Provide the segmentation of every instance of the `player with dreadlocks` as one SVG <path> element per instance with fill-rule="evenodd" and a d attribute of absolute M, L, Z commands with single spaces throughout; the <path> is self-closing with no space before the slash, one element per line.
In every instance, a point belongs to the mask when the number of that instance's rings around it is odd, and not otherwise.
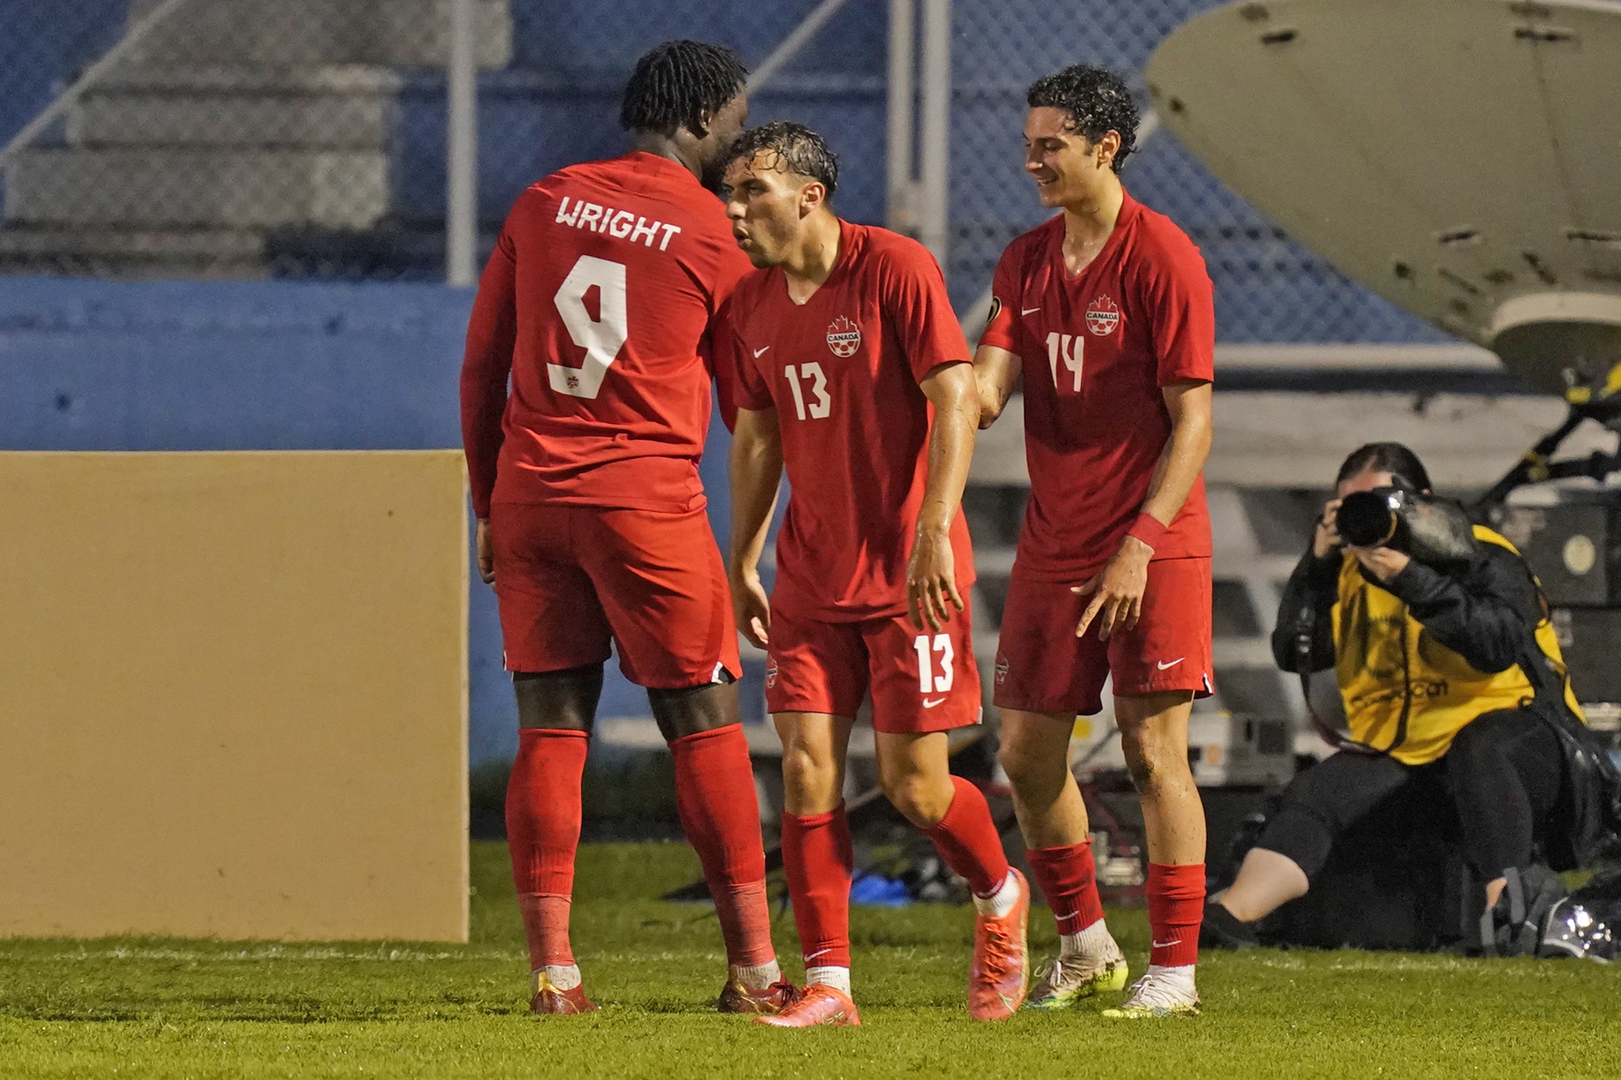
<path fill-rule="evenodd" d="M 727 575 L 708 524 L 698 467 L 710 416 L 710 324 L 751 264 L 737 248 L 712 185 L 746 117 L 745 69 L 730 50 L 689 40 L 658 45 L 639 60 L 624 94 L 620 123 L 634 136 L 634 150 L 621 157 L 563 168 L 524 191 L 511 211 L 479 285 L 468 334 L 461 389 L 464 443 L 471 482 L 479 572 L 495 589 L 518 704 L 520 743 L 507 794 L 507 834 L 533 971 L 531 1011 L 546 1015 L 592 1011 L 571 948 L 568 928 L 585 758 L 612 640 L 627 678 L 647 688 L 653 714 L 674 755 L 678 815 L 704 869 L 725 939 L 729 968 L 719 1010 L 771 1015 L 796 999 L 795 988 L 783 980 L 772 945 L 756 790 L 737 704 L 739 656 Z"/>

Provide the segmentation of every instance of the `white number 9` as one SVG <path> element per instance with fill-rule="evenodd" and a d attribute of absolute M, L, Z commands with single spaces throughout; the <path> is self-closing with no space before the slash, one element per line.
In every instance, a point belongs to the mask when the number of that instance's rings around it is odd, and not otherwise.
<path fill-rule="evenodd" d="M 554 297 L 554 302 L 575 345 L 587 350 L 584 362 L 579 368 L 547 363 L 551 389 L 578 398 L 595 399 L 607 372 L 627 340 L 626 269 L 624 264 L 585 255 L 579 258 Z M 600 289 L 600 318 L 593 320 L 584 303 L 584 296 L 593 285 Z"/>

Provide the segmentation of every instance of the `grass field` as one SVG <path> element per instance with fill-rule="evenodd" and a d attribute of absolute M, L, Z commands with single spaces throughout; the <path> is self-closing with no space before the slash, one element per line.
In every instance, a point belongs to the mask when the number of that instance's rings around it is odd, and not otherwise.
<path fill-rule="evenodd" d="M 966 1019 L 963 1000 L 970 923 L 966 908 L 930 906 L 854 912 L 855 980 L 863 1028 L 790 1032 L 762 1029 L 710 1010 L 723 973 L 718 930 L 707 908 L 658 902 L 660 892 L 694 877 L 696 862 L 681 844 L 587 845 L 581 853 L 574 941 L 591 992 L 603 1010 L 593 1017 L 540 1021 L 526 1015 L 526 962 L 502 844 L 475 843 L 472 940 L 466 946 L 402 943 L 286 945 L 148 938 L 0 941 L 0 1077 L 659 1077 L 1130 1077 L 1221 1078 L 1387 1076 L 1592 1077 L 1621 1075 L 1621 972 L 1590 963 L 1462 960 L 1439 956 L 1265 951 L 1209 957 L 1200 970 L 1207 1015 L 1197 1020 L 1122 1025 L 1103 1020 L 1094 1008 L 1062 1015 L 1021 1014 L 1003 1025 L 976 1025 Z M 1143 913 L 1124 910 L 1111 919 L 1130 958 L 1140 965 L 1149 942 Z M 1032 942 L 1043 949 L 1054 942 L 1050 917 L 1038 910 Z M 791 919 L 778 920 L 779 949 L 794 957 Z"/>

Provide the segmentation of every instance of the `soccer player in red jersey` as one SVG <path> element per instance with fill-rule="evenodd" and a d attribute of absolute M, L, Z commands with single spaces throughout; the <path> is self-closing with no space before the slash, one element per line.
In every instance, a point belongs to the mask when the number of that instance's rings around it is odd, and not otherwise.
<path fill-rule="evenodd" d="M 842 803 L 845 758 L 855 713 L 870 689 L 880 781 L 893 804 L 932 839 L 945 862 L 970 883 L 977 912 L 968 1009 L 975 1019 L 1005 1019 L 1020 1005 L 1028 984 L 1025 950 L 1029 887 L 1009 866 L 983 794 L 948 769 L 948 731 L 978 722 L 982 703 L 966 602 L 973 575 L 971 544 L 959 507 L 979 412 L 970 357 L 935 261 L 921 245 L 886 230 L 842 222 L 827 204 L 837 184 L 837 161 L 819 136 L 799 125 L 779 121 L 744 133 L 733 152 L 723 188 L 737 241 L 760 270 L 738 285 L 731 318 L 739 410 L 732 453 L 732 582 L 739 623 L 748 639 L 768 650 L 767 703 L 784 746 L 783 857 L 806 969 L 806 989 L 798 1004 L 756 1022 L 788 1027 L 860 1023 L 851 995 L 848 899 L 852 873 L 851 838 Z M 784 466 L 792 491 L 779 539 L 776 586 L 768 602 L 756 569 Z"/>
<path fill-rule="evenodd" d="M 1197 1014 L 1194 974 L 1204 891 L 1205 821 L 1187 759 L 1187 727 L 1193 698 L 1211 693 L 1211 537 L 1201 472 L 1210 448 L 1214 334 L 1212 287 L 1197 247 L 1170 220 L 1134 201 L 1119 182 L 1118 167 L 1133 148 L 1139 114 L 1120 78 L 1098 67 L 1074 66 L 1035 82 L 1027 95 L 1026 164 L 1043 205 L 1063 211 L 1009 245 L 995 271 L 992 315 L 974 360 L 986 425 L 995 420 L 1022 376 L 1030 493 L 1001 629 L 993 697 L 1003 716 L 1001 759 L 1010 779 L 1031 871 L 1058 920 L 1062 954 L 1030 994 L 1029 1007 L 1059 1009 L 1101 989 L 1124 987 L 1127 966 L 1102 917 L 1084 803 L 1066 760 L 1074 716 L 1100 712 L 1104 679 L 1110 676 L 1127 765 L 1142 802 L 1150 861 L 1147 888 L 1153 943 L 1148 970 L 1124 1004 L 1104 1015 L 1131 1018 Z"/>
<path fill-rule="evenodd" d="M 531 955 L 534 1013 L 569 1014 L 596 1009 L 585 996 L 567 933 L 575 857 L 581 822 L 581 778 L 611 639 L 627 677 L 647 688 L 654 716 L 674 755 L 679 816 L 704 868 L 725 940 L 730 971 L 717 1007 L 726 1012 L 776 1012 L 796 994 L 781 977 L 770 935 L 763 851 L 754 781 L 737 705 L 738 649 L 724 566 L 708 524 L 698 468 L 710 414 L 710 322 L 750 266 L 734 245 L 721 204 L 701 180 L 714 181 L 746 116 L 745 69 L 729 49 L 673 40 L 642 56 L 624 93 L 620 123 L 634 134 L 634 150 L 622 157 L 563 168 L 527 189 L 514 204 L 480 283 L 469 329 L 461 386 L 464 440 L 476 517 L 478 568 L 498 596 L 506 659 L 519 703 L 520 745 L 507 793 L 507 823 L 513 870 Z"/>

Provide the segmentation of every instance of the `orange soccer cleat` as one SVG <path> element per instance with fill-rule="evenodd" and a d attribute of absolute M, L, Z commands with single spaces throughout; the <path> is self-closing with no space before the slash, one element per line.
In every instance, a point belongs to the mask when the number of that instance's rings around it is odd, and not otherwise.
<path fill-rule="evenodd" d="M 762 989 L 751 989 L 745 986 L 737 978 L 730 978 L 720 994 L 716 1004 L 717 1011 L 729 1014 L 750 1014 L 764 1016 L 778 1015 L 797 1001 L 801 992 L 792 982 L 784 978 Z"/>
<path fill-rule="evenodd" d="M 1030 903 L 1030 889 L 1027 880 L 1016 870 L 1011 870 L 1018 884 L 1020 895 L 1013 909 L 1000 918 L 976 913 L 974 943 L 968 998 L 969 1016 L 976 1020 L 1005 1020 L 1017 1011 L 1027 995 L 1029 981 L 1027 926 Z"/>
<path fill-rule="evenodd" d="M 853 1000 L 841 991 L 825 984 L 815 984 L 805 988 L 796 1001 L 775 1016 L 756 1016 L 751 1023 L 786 1028 L 799 1028 L 815 1026 L 859 1026 L 860 1018 Z"/>
<path fill-rule="evenodd" d="M 537 988 L 531 1000 L 530 1011 L 533 1015 L 548 1016 L 567 1016 L 598 1011 L 598 1007 L 585 996 L 582 983 L 566 990 L 559 989 L 541 972 L 537 977 Z"/>

